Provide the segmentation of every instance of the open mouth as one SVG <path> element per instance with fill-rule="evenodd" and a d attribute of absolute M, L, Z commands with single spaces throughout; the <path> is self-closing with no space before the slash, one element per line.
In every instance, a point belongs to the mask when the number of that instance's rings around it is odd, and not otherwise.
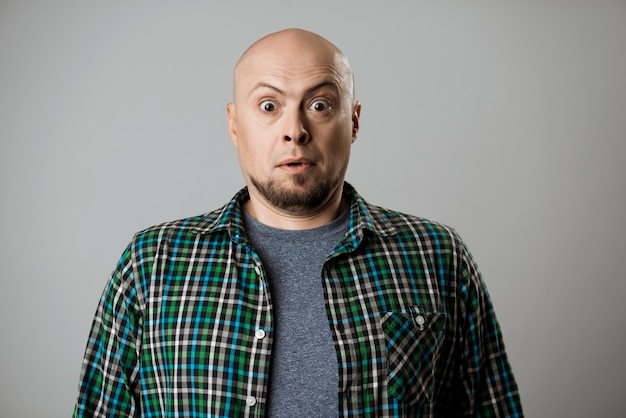
<path fill-rule="evenodd" d="M 303 172 L 309 169 L 316 164 L 311 161 L 304 158 L 295 158 L 293 159 L 288 159 L 282 162 L 281 163 L 282 168 L 292 173 Z"/>

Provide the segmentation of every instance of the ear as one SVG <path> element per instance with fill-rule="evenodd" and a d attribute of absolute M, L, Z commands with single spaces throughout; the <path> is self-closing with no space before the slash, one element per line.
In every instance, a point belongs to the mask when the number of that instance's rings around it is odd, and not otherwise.
<path fill-rule="evenodd" d="M 359 124 L 361 108 L 361 103 L 356 101 L 354 111 L 352 117 L 352 125 L 353 123 L 352 132 L 352 144 L 357 138 L 357 134 L 359 130 Z"/>
<path fill-rule="evenodd" d="M 228 103 L 226 109 L 227 112 L 228 130 L 231 141 L 236 148 L 238 147 L 237 127 L 236 118 L 236 109 L 234 103 Z"/>

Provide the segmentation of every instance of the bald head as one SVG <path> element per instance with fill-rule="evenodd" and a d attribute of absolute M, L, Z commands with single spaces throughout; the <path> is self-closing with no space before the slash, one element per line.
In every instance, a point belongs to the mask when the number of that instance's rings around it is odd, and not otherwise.
<path fill-rule="evenodd" d="M 348 165 L 351 146 L 357 137 L 361 105 L 355 101 L 351 68 L 346 59 L 338 48 L 317 34 L 298 29 L 288 29 L 268 35 L 253 44 L 242 56 L 236 65 L 234 77 L 234 100 L 226 106 L 230 140 L 237 149 L 240 165 L 248 186 L 250 197 L 246 207 L 250 214 L 268 225 L 285 229 L 298 229 L 315 227 L 331 221 L 340 213 L 342 198 L 342 185 Z"/>
<path fill-rule="evenodd" d="M 235 102 L 245 79 L 272 66 L 280 68 L 286 76 L 294 72 L 301 72 L 303 67 L 317 65 L 325 66 L 337 81 L 339 87 L 348 91 L 354 101 L 354 79 L 352 70 L 348 61 L 339 48 L 318 34 L 304 30 L 295 28 L 284 30 L 267 35 L 254 43 L 242 54 L 235 67 L 233 85 Z"/>

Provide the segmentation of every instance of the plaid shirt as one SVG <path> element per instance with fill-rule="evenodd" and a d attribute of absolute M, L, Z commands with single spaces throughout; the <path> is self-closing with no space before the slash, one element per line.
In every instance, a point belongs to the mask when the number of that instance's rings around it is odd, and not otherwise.
<path fill-rule="evenodd" d="M 265 270 L 246 237 L 242 219 L 242 204 L 250 197 L 244 188 L 226 206 L 209 214 L 168 223 L 139 232 L 129 244 L 102 295 L 91 330 L 84 359 L 74 416 L 139 417 L 264 416 L 266 408 L 273 339 L 272 302 Z M 507 359 L 499 326 L 478 268 L 456 232 L 442 225 L 367 204 L 347 182 L 343 194 L 351 202 L 349 229 L 324 264 L 322 278 L 327 314 L 336 349 L 339 374 L 339 416 L 489 417 L 519 417 L 523 416 L 517 386 Z"/>

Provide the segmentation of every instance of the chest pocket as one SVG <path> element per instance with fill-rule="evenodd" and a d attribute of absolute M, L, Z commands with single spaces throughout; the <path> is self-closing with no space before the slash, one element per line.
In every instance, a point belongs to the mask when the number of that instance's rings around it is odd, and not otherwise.
<path fill-rule="evenodd" d="M 445 321 L 445 314 L 433 312 L 421 312 L 419 307 L 415 306 L 408 312 L 387 312 L 381 315 L 380 319 L 386 341 L 387 363 L 387 382 L 389 395 L 413 406 L 425 404 L 431 402 L 434 388 L 434 371 L 441 345 Z"/>

